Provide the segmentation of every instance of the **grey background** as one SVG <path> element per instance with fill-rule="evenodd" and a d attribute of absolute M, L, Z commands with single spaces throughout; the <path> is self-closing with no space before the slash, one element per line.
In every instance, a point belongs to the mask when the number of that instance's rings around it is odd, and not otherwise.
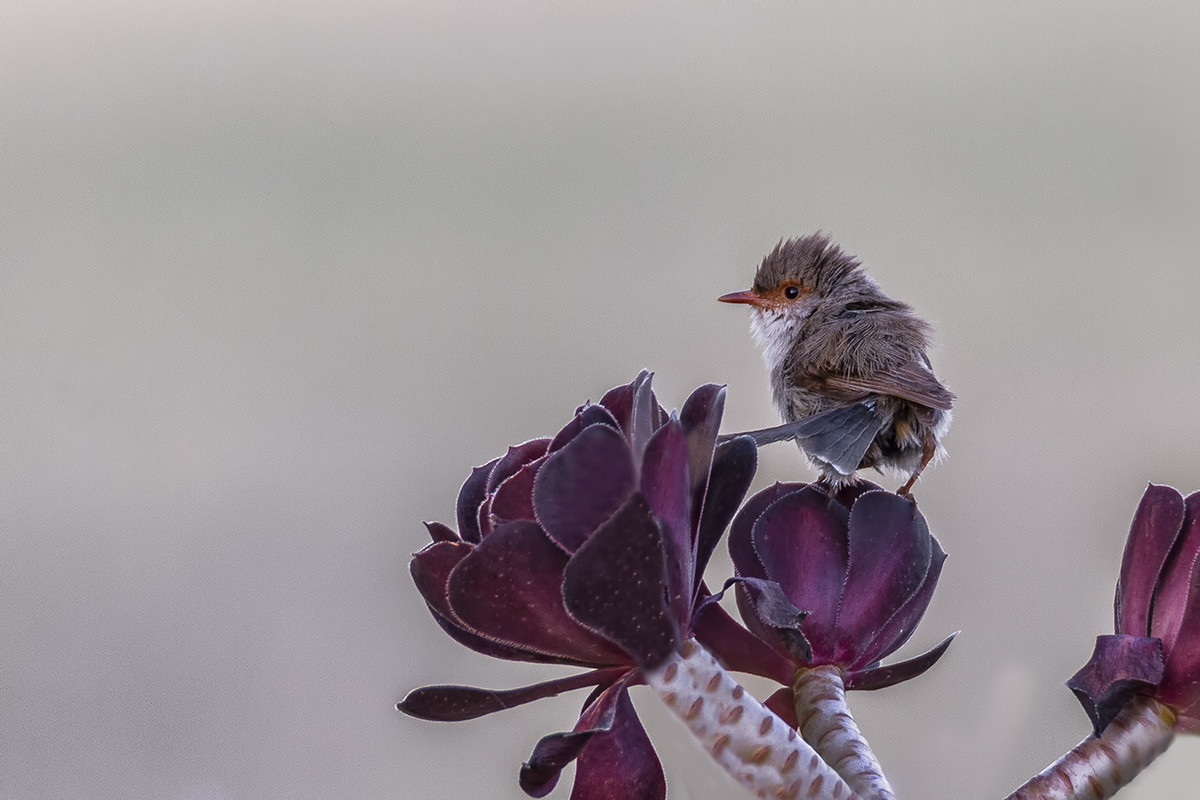
<path fill-rule="evenodd" d="M 727 430 L 760 427 L 775 419 L 744 309 L 716 304 L 716 295 L 746 287 L 761 256 L 781 238 L 823 228 L 861 257 L 889 293 L 913 303 L 938 326 L 937 370 L 959 396 L 948 461 L 926 475 L 917 494 L 950 559 L 930 610 L 906 654 L 965 631 L 932 673 L 894 689 L 850 698 L 862 726 L 903 798 L 1001 797 L 1088 732 L 1084 716 L 1061 683 L 1089 657 L 1094 635 L 1110 631 L 1112 590 L 1128 522 L 1147 480 L 1200 489 L 1200 271 L 1200 12 L 1195 4 L 965 4 L 445 2 L 417 3 L 8 4 L 0 24 L 0 798 L 520 798 L 515 772 L 540 735 L 572 725 L 582 693 L 454 726 L 404 719 L 392 706 L 408 689 L 434 681 L 509 687 L 565 674 L 562 669 L 495 662 L 457 647 L 433 624 L 407 577 L 407 556 L 425 542 L 422 519 L 453 521 L 454 495 L 469 469 L 522 440 L 557 430 L 577 404 L 652 367 L 663 404 L 675 407 L 700 382 L 728 383 Z M 634 700 L 663 756 L 672 799 L 742 797 L 643 689 Z M 1196 796 L 1197 742 L 1181 741 L 1123 797 Z M 765 450 L 757 485 L 811 475 L 788 446 Z"/>

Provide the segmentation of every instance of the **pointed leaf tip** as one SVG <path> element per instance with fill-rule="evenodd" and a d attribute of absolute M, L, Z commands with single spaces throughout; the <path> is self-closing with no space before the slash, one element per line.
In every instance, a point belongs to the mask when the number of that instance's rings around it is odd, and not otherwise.
<path fill-rule="evenodd" d="M 442 523 L 429 521 L 424 523 L 433 543 L 446 542 L 454 542 L 461 541 L 456 533 L 446 525 Z"/>
<path fill-rule="evenodd" d="M 859 671 L 846 676 L 845 685 L 847 690 L 870 690 L 886 688 L 919 676 L 932 667 L 944 654 L 952 642 L 960 632 L 954 632 L 933 648 L 914 658 L 888 665 Z"/>

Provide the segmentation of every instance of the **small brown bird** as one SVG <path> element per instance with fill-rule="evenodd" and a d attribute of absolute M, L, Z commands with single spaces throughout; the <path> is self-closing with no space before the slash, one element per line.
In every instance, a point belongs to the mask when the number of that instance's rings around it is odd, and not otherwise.
<path fill-rule="evenodd" d="M 781 242 L 761 263 L 750 290 L 723 295 L 719 301 L 751 305 L 751 328 L 769 372 L 774 403 L 786 425 L 751 433 L 759 444 L 793 438 L 834 489 L 857 482 L 856 471 L 863 468 L 892 469 L 910 476 L 898 492 L 906 496 L 927 464 L 943 452 L 939 441 L 949 427 L 954 396 L 934 375 L 927 354 L 929 326 L 905 304 L 888 298 L 862 269 L 860 262 L 822 233 Z"/>

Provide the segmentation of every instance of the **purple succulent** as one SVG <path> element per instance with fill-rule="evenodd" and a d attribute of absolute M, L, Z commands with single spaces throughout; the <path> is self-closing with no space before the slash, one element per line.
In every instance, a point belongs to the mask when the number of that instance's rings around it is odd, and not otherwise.
<path fill-rule="evenodd" d="M 800 483 L 778 483 L 754 495 L 736 516 L 730 529 L 729 548 L 738 577 L 737 601 L 747 628 L 787 659 L 792 670 L 822 665 L 836 665 L 847 689 L 879 689 L 919 675 L 939 659 L 954 636 L 912 659 L 883 667 L 878 663 L 906 643 L 930 601 L 946 556 L 913 502 L 863 480 L 830 496 L 821 488 Z M 772 676 L 789 686 L 793 675 Z"/>
<path fill-rule="evenodd" d="M 942 656 L 954 635 L 927 652 L 909 660 L 882 667 L 879 662 L 907 642 L 930 601 L 946 556 L 913 501 L 861 481 L 829 495 L 825 489 L 803 484 L 776 484 L 753 496 L 736 516 L 730 530 L 729 546 L 736 573 L 737 602 L 746 626 L 787 664 L 780 674 L 769 675 L 785 685 L 766 704 L 796 728 L 853 791 L 865 797 L 892 800 L 896 797 L 871 749 L 857 727 L 845 701 L 845 690 L 883 688 L 923 673 Z"/>
<path fill-rule="evenodd" d="M 412 557 L 411 574 L 438 624 L 458 642 L 478 652 L 499 658 L 590 667 L 588 672 L 514 690 L 496 691 L 456 686 L 436 686 L 413 690 L 398 707 L 410 715 L 433 720 L 465 720 L 575 688 L 594 686 L 572 731 L 544 736 L 520 772 L 520 786 L 532 796 L 543 796 L 555 786 L 563 766 L 578 760 L 573 798 L 621 797 L 660 800 L 666 795 L 662 769 L 627 695 L 627 688 L 643 681 L 641 670 L 660 664 L 693 629 L 693 611 L 706 593 L 699 575 L 749 486 L 757 460 L 754 444 L 744 437 L 716 445 L 725 388 L 703 385 L 690 396 L 677 416 L 664 413 L 650 388 L 650 374 L 643 372 L 633 383 L 610 390 L 596 405 L 584 405 L 557 435 L 511 447 L 506 455 L 474 470 L 458 495 L 458 534 L 440 522 L 427 524 L 433 543 Z M 712 637 L 734 649 L 756 641 L 719 611 L 704 613 Z"/>
<path fill-rule="evenodd" d="M 1098 636 L 1091 660 L 1067 682 L 1092 721 L 1093 733 L 1011 794 L 1006 800 L 1034 800 L 1051 797 L 1111 797 L 1169 747 L 1178 731 L 1200 734 L 1200 491 L 1185 498 L 1172 487 L 1149 484 L 1135 513 L 1122 560 L 1115 598 L 1115 634 Z"/>
<path fill-rule="evenodd" d="M 1067 683 L 1090 716 L 1098 737 L 1134 696 L 1152 697 L 1174 711 L 1177 730 L 1200 734 L 1200 530 L 1200 491 L 1185 498 L 1172 487 L 1150 484 L 1135 513 L 1123 557 L 1115 598 L 1115 635 L 1099 636 L 1092 659 Z"/>

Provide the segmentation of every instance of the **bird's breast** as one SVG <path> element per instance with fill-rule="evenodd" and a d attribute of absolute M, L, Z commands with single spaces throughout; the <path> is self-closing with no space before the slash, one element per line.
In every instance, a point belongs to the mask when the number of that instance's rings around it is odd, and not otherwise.
<path fill-rule="evenodd" d="M 751 334 L 760 349 L 765 366 L 770 373 L 782 368 L 790 350 L 799 335 L 803 320 L 772 310 L 755 309 L 751 317 Z"/>

